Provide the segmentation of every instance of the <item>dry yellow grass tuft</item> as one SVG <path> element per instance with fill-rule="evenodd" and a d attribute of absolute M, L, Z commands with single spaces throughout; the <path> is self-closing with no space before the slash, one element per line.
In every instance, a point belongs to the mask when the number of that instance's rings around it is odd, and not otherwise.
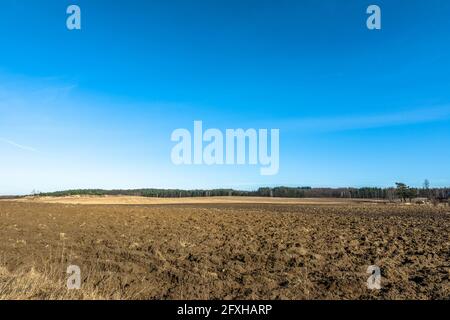
<path fill-rule="evenodd" d="M 33 267 L 27 271 L 21 271 L 11 272 L 6 268 L 0 265 L 0 300 L 72 300 L 76 299 L 81 300 L 100 300 L 105 299 L 95 289 L 87 287 L 80 290 L 68 290 L 66 286 L 66 282 L 61 273 L 54 270 L 48 270 L 44 272 L 38 271 Z"/>

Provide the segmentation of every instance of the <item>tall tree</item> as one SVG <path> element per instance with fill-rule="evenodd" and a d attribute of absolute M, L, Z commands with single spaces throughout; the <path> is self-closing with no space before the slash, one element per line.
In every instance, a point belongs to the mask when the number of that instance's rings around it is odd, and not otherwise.
<path fill-rule="evenodd" d="M 430 192 L 429 187 L 430 189 L 430 183 L 428 179 L 425 179 L 424 184 L 423 182 L 424 191 L 425 189 L 425 194 L 428 199 L 430 198 Z"/>
<path fill-rule="evenodd" d="M 397 186 L 396 190 L 396 194 L 399 196 L 403 203 L 404 202 L 405 202 L 407 198 L 410 198 L 411 194 L 410 188 L 405 184 L 400 182 L 396 182 L 396 186 Z"/>

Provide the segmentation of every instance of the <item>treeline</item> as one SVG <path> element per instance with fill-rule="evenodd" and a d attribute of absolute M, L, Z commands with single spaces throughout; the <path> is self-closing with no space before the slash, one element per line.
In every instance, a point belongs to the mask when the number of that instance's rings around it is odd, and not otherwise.
<path fill-rule="evenodd" d="M 10 196 L 4 195 L 6 196 L 0 196 L 0 200 L 10 200 L 23 198 L 25 196 Z"/>
<path fill-rule="evenodd" d="M 450 188 L 412 188 L 400 183 L 400 187 L 384 188 L 369 187 L 357 188 L 315 188 L 305 187 L 295 188 L 287 187 L 265 188 L 261 188 L 256 191 L 256 196 L 270 196 L 277 197 L 300 198 L 342 198 L 365 199 L 379 199 L 390 200 L 410 198 L 423 198 L 443 200 L 450 198 Z"/>
<path fill-rule="evenodd" d="M 130 196 L 159 197 L 164 198 L 187 197 L 199 197 L 222 196 L 242 196 L 247 195 L 248 192 L 229 189 L 197 190 L 167 189 L 118 189 L 114 190 L 92 189 L 78 189 L 74 190 L 70 190 L 47 193 L 37 193 L 34 195 L 45 196 L 52 196 L 56 197 L 80 195 L 95 196 L 117 195 Z"/>
<path fill-rule="evenodd" d="M 266 187 L 253 191 L 247 191 L 230 189 L 194 190 L 170 189 L 145 189 L 123 190 L 84 189 L 63 191 L 48 193 L 42 193 L 36 192 L 35 195 L 44 196 L 52 196 L 56 197 L 82 195 L 98 196 L 113 195 L 138 196 L 151 197 L 171 198 L 180 197 L 206 197 L 229 196 L 248 196 L 271 197 L 298 198 L 332 198 L 383 199 L 387 200 L 421 198 L 444 200 L 449 199 L 450 195 L 450 188 L 412 188 L 402 184 L 396 188 L 375 188 L 371 187 L 357 188 L 322 188 L 300 187 L 276 187 L 272 188 Z"/>

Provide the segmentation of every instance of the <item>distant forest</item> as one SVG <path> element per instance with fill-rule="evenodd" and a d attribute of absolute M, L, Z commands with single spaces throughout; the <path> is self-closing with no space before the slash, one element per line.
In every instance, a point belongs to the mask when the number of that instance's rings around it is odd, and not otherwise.
<path fill-rule="evenodd" d="M 48 193 L 33 192 L 34 195 L 45 196 L 53 196 L 58 197 L 62 196 L 85 195 L 99 196 L 110 195 L 119 195 L 170 198 L 181 197 L 203 197 L 226 196 L 247 196 L 270 197 L 297 198 L 335 198 L 376 199 L 393 200 L 400 199 L 404 201 L 416 198 L 426 198 L 432 200 L 436 200 L 445 201 L 449 199 L 450 193 L 450 188 L 411 188 L 402 183 L 397 183 L 397 188 L 375 188 L 371 187 L 357 188 L 322 188 L 300 187 L 276 187 L 272 188 L 266 187 L 253 191 L 246 191 L 230 189 L 194 190 L 166 189 L 150 189 L 116 190 L 89 189 L 81 190 L 71 190 Z"/>

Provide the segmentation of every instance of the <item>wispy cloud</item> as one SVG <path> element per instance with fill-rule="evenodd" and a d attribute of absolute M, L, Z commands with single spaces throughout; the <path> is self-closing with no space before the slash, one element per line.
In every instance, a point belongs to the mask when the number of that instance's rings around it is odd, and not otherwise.
<path fill-rule="evenodd" d="M 424 108 L 400 112 L 379 114 L 359 116 L 360 115 L 353 115 L 333 117 L 310 118 L 287 120 L 284 124 L 285 128 L 289 130 L 314 132 L 319 131 L 324 132 L 353 130 L 360 129 L 381 128 L 385 127 L 409 125 L 441 121 L 450 120 L 450 105 L 436 107 Z"/>
<path fill-rule="evenodd" d="M 33 152 L 37 152 L 38 151 L 34 148 L 20 144 L 17 143 L 8 139 L 2 138 L 0 136 L 0 142 L 2 142 L 10 145 L 22 150 Z"/>

